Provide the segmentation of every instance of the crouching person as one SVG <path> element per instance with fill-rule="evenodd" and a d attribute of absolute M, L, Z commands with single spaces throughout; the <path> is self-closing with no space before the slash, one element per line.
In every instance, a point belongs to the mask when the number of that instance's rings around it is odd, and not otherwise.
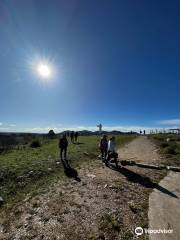
<path fill-rule="evenodd" d="M 68 142 L 65 134 L 63 134 L 63 136 L 59 139 L 59 143 L 60 153 L 61 161 L 63 161 L 63 153 L 64 155 L 64 161 L 67 161 L 67 152 Z"/>
<path fill-rule="evenodd" d="M 106 161 L 106 165 L 108 165 L 108 162 L 112 159 L 113 159 L 116 165 L 117 168 L 118 166 L 118 160 L 117 162 L 118 157 L 118 153 L 116 151 L 116 145 L 115 138 L 113 135 L 113 138 L 112 136 L 108 142 L 108 155 Z"/>
<path fill-rule="evenodd" d="M 106 135 L 102 135 L 104 136 L 102 137 L 100 142 L 99 147 L 101 151 L 101 157 L 103 161 L 107 158 L 107 154 L 108 144 L 107 136 Z"/>

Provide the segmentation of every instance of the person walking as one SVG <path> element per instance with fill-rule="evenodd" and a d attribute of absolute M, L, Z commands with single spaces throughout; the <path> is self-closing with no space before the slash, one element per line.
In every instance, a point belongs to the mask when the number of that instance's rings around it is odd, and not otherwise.
<path fill-rule="evenodd" d="M 100 141 L 99 147 L 101 152 L 101 157 L 103 161 L 106 160 L 107 154 L 108 142 L 106 134 L 105 136 L 104 134 Z"/>
<path fill-rule="evenodd" d="M 74 136 L 75 138 L 75 142 L 77 142 L 79 134 L 78 132 L 75 132 Z"/>
<path fill-rule="evenodd" d="M 113 158 L 114 161 L 116 165 L 116 167 L 118 167 L 118 163 L 117 161 L 118 157 L 118 153 L 116 151 L 116 145 L 115 138 L 113 135 L 108 142 L 108 155 L 105 163 L 106 163 L 107 166 L 108 164 L 108 162 Z"/>
<path fill-rule="evenodd" d="M 73 144 L 74 142 L 74 131 L 72 131 L 70 135 L 71 141 Z"/>
<path fill-rule="evenodd" d="M 63 134 L 63 136 L 59 139 L 59 143 L 60 153 L 61 161 L 67 161 L 67 153 L 68 141 L 65 134 Z M 64 160 L 63 157 L 63 152 L 64 154 Z"/>

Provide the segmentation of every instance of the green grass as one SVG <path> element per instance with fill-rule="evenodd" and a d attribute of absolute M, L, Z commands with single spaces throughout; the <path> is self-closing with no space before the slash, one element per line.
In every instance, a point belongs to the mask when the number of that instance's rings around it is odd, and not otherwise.
<path fill-rule="evenodd" d="M 175 165 L 179 166 L 180 164 L 180 136 L 176 134 L 158 134 L 154 135 L 151 135 L 150 138 L 158 145 L 160 149 L 160 152 L 163 156 L 164 154 L 165 159 L 164 164 L 169 165 Z"/>
<path fill-rule="evenodd" d="M 28 193 L 33 196 L 39 193 L 46 191 L 51 184 L 61 179 L 65 179 L 66 177 L 63 169 L 62 164 L 57 165 L 56 162 L 60 161 L 59 156 L 58 139 L 39 139 L 41 143 L 41 146 L 37 148 L 31 148 L 30 143 L 26 145 L 7 153 L 0 155 L 0 172 L 1 192 L 0 194 L 3 198 L 5 202 L 3 209 L 9 209 L 14 203 L 19 201 L 23 199 Z M 99 136 L 83 136 L 79 137 L 79 144 L 72 144 L 69 139 L 68 158 L 70 165 L 74 168 L 79 168 L 83 165 L 94 164 L 96 160 L 99 153 L 98 145 L 100 138 Z M 135 138 L 133 136 L 117 136 L 116 139 L 119 147 Z"/>

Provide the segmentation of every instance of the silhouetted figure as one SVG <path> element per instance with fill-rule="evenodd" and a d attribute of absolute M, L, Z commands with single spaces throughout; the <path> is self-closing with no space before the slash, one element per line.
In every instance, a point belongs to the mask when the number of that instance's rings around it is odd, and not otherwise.
<path fill-rule="evenodd" d="M 101 156 L 102 160 L 105 160 L 107 156 L 108 142 L 106 134 L 105 136 L 104 134 L 100 141 L 99 147 L 101 151 Z"/>
<path fill-rule="evenodd" d="M 145 136 L 146 132 L 144 129 L 144 132 L 143 130 Z"/>
<path fill-rule="evenodd" d="M 79 134 L 78 132 L 75 132 L 74 136 L 75 138 L 75 142 L 77 142 Z"/>
<path fill-rule="evenodd" d="M 65 134 L 63 134 L 63 136 L 59 139 L 59 143 L 60 153 L 61 161 L 63 161 L 63 152 L 64 154 L 64 159 L 66 162 L 67 158 L 67 152 L 68 142 Z"/>
<path fill-rule="evenodd" d="M 72 144 L 74 141 L 74 131 L 72 131 L 70 135 L 71 139 Z"/>
<path fill-rule="evenodd" d="M 108 142 L 108 155 L 105 163 L 106 163 L 107 166 L 108 164 L 108 162 L 113 158 L 114 161 L 116 165 L 116 167 L 118 167 L 118 163 L 117 161 L 118 157 L 118 153 L 116 151 L 116 145 L 115 138 L 113 135 L 113 138 L 112 136 Z"/>
<path fill-rule="evenodd" d="M 142 132 L 140 129 L 140 134 L 141 136 Z"/>

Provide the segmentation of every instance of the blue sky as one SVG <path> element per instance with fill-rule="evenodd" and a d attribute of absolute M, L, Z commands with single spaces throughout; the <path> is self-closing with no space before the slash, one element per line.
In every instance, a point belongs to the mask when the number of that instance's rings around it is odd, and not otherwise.
<path fill-rule="evenodd" d="M 52 128 L 58 131 L 68 128 L 81 129 L 85 128 L 95 130 L 97 123 L 101 122 L 106 129 L 137 130 L 141 128 L 167 128 L 180 126 L 179 100 L 180 52 L 180 1 L 174 1 L 114 0 L 110 1 L 102 0 L 37 0 L 1 0 L 0 5 L 0 100 L 0 131 L 24 131 L 45 132 Z M 38 62 L 45 61 L 52 67 L 53 76 L 47 81 L 38 76 L 36 66 Z"/>

